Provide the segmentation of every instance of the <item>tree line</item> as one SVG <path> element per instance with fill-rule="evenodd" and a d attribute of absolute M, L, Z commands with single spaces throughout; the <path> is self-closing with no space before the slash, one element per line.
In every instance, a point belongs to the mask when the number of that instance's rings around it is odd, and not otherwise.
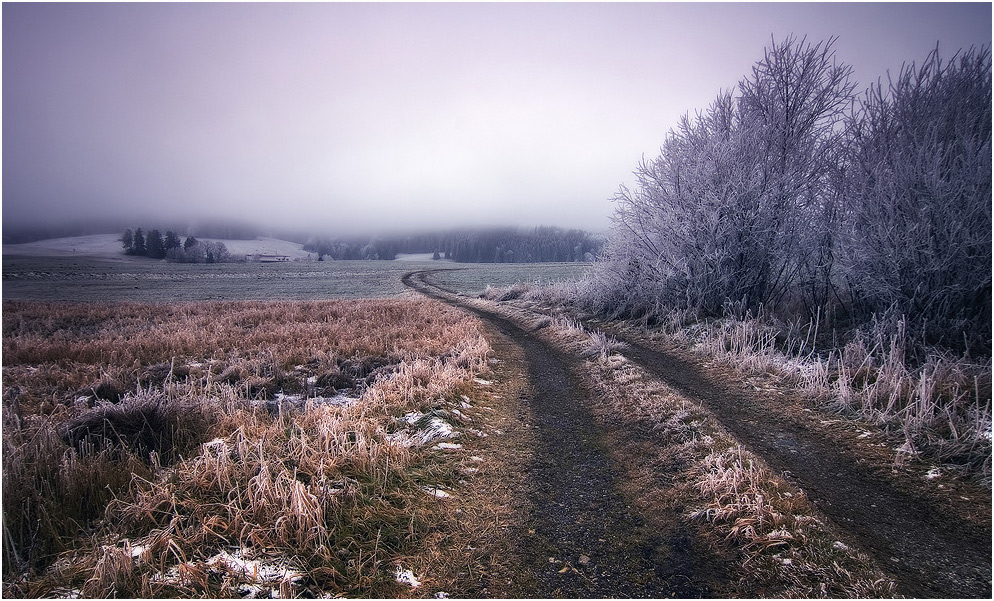
<path fill-rule="evenodd" d="M 818 44 L 792 37 L 771 45 L 735 90 L 721 91 L 707 109 L 683 117 L 664 139 L 659 156 L 643 160 L 635 169 L 636 185 L 618 189 L 614 225 L 602 258 L 582 296 L 591 309 L 616 315 L 654 317 L 676 308 L 718 317 L 728 311 L 775 314 L 784 318 L 811 317 L 856 326 L 874 321 L 899 322 L 917 342 L 991 355 L 991 182 L 991 49 L 971 48 L 943 61 L 937 47 L 922 64 L 904 65 L 897 76 L 857 94 L 851 67 L 835 59 L 834 38 Z"/>
<path fill-rule="evenodd" d="M 304 250 L 316 253 L 320 259 L 351 260 L 391 260 L 401 253 L 431 253 L 438 259 L 444 258 L 458 262 L 497 263 L 568 262 L 592 262 L 604 246 L 604 238 L 582 230 L 551 227 L 536 227 L 525 230 L 514 228 L 467 229 L 442 232 L 389 236 L 319 239 L 310 239 L 304 245 Z"/>
<path fill-rule="evenodd" d="M 171 230 L 167 230 L 164 235 L 157 229 L 152 229 L 145 233 L 140 227 L 135 230 L 126 229 L 122 235 L 121 240 L 125 254 L 136 256 L 143 256 L 155 259 L 165 259 L 176 262 L 187 263 L 212 263 L 231 262 L 236 260 L 223 243 L 218 241 L 201 241 L 191 236 L 186 237 L 185 241 L 181 242 L 179 236 Z"/>

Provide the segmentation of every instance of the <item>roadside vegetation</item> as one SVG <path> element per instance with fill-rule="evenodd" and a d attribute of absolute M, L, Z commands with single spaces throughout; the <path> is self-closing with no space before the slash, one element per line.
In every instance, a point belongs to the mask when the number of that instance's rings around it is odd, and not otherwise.
<path fill-rule="evenodd" d="M 488 298 L 537 300 L 632 324 L 744 369 L 775 374 L 783 384 L 804 390 L 827 407 L 877 424 L 905 438 L 898 461 L 922 455 L 990 485 L 991 475 L 991 48 L 969 48 L 944 59 L 937 48 L 922 64 L 906 64 L 897 75 L 856 95 L 850 67 L 836 60 L 833 40 L 816 44 L 792 37 L 771 46 L 735 91 L 723 91 L 709 108 L 684 118 L 667 136 L 658 157 L 644 160 L 635 171 L 637 185 L 618 191 L 614 226 L 602 258 L 582 283 L 537 288 L 525 285 L 488 291 Z"/>
<path fill-rule="evenodd" d="M 841 530 L 826 519 L 802 491 L 767 466 L 761 458 L 747 450 L 702 407 L 623 358 L 625 344 L 599 330 L 589 328 L 568 312 L 545 306 L 545 312 L 534 311 L 534 305 L 463 297 L 461 301 L 499 314 L 584 362 L 583 381 L 589 392 L 590 408 L 604 428 L 614 458 L 625 470 L 626 494 L 661 533 L 672 529 L 672 517 L 699 524 L 699 534 L 716 555 L 729 557 L 736 566 L 732 581 L 720 593 L 734 597 L 838 597 L 863 598 L 892 597 L 895 593 L 895 582 Z M 505 289 L 490 289 L 485 296 L 540 295 L 549 288 L 516 285 Z"/>
<path fill-rule="evenodd" d="M 446 500 L 459 486 L 458 464 L 449 442 L 477 396 L 475 377 L 486 370 L 489 350 L 476 321 L 436 303 L 407 299 L 363 301 L 73 304 L 5 302 L 3 313 L 3 452 L 4 596 L 182 597 L 358 595 L 384 597 L 406 596 L 423 582 L 435 590 L 459 590 L 475 529 L 486 530 L 471 520 L 456 521 Z"/>

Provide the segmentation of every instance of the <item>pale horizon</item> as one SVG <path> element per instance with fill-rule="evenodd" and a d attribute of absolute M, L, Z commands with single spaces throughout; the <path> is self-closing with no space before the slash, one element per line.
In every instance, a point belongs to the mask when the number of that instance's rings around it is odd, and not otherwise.
<path fill-rule="evenodd" d="M 720 90 L 734 88 L 771 42 L 792 35 L 817 42 L 837 35 L 836 58 L 852 65 L 859 90 L 913 61 L 920 62 L 937 46 L 947 60 L 960 48 L 991 44 L 990 3 L 887 4 L 69 4 L 4 3 L 3 8 L 3 205 L 6 226 L 21 226 L 81 220 L 165 220 L 229 219 L 289 228 L 355 231 L 546 225 L 604 231 L 611 221 L 612 197 L 644 157 L 652 158 L 679 117 L 705 108 Z"/>

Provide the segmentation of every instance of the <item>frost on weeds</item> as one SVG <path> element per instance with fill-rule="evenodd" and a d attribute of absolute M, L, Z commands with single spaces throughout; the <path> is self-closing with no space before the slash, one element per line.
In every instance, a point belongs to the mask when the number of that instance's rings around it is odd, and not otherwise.
<path fill-rule="evenodd" d="M 402 417 L 400 421 L 412 427 L 398 432 L 388 436 L 391 440 L 403 446 L 423 445 L 460 436 L 460 432 L 455 431 L 452 425 L 437 416 L 418 412 L 409 412 Z"/>

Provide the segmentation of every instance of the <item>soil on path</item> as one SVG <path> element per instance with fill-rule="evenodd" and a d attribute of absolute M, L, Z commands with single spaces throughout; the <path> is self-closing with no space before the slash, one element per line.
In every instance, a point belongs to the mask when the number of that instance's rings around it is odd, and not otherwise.
<path fill-rule="evenodd" d="M 629 345 L 624 355 L 690 398 L 702 402 L 740 442 L 794 482 L 826 514 L 856 539 L 897 581 L 899 595 L 920 598 L 991 598 L 991 528 L 989 499 L 976 497 L 984 492 L 973 488 L 968 498 L 959 497 L 959 507 L 950 506 L 949 499 L 930 499 L 927 491 L 911 482 L 895 482 L 895 475 L 879 461 L 855 453 L 857 440 L 841 441 L 838 432 L 827 432 L 822 420 L 800 408 L 796 400 L 737 387 L 725 369 L 708 369 L 679 349 L 651 348 L 616 331 L 612 332 Z"/>
<path fill-rule="evenodd" d="M 706 557 L 696 560 L 682 533 L 662 533 L 648 525 L 621 491 L 618 480 L 621 471 L 611 461 L 600 431 L 582 400 L 585 393 L 571 368 L 576 362 L 531 336 L 510 321 L 464 305 L 484 320 L 494 335 L 491 343 L 502 358 L 520 357 L 521 363 L 505 367 L 504 371 L 516 369 L 528 379 L 518 399 L 534 445 L 523 468 L 522 488 L 516 496 L 527 500 L 512 526 L 514 574 L 495 574 L 486 594 L 505 597 L 576 598 L 620 597 L 625 598 L 707 597 L 713 594 L 707 583 L 715 574 L 696 574 L 695 567 L 714 563 Z M 404 283 L 442 301 L 451 302 L 407 275 Z"/>
<path fill-rule="evenodd" d="M 680 349 L 646 345 L 614 330 L 614 335 L 630 344 L 624 355 L 691 398 L 702 402 L 740 442 L 801 488 L 839 527 L 849 532 L 898 583 L 898 594 L 910 597 L 947 598 L 991 598 L 991 532 L 989 491 L 951 482 L 945 495 L 936 496 L 905 475 L 888 474 L 883 461 L 856 449 L 857 441 L 825 428 L 824 423 L 792 399 L 748 389 L 727 370 L 708 368 Z M 611 498 L 610 469 L 597 447 L 598 437 L 589 417 L 572 398 L 557 397 L 556 389 L 568 390 L 567 396 L 577 394 L 577 385 L 565 367 L 572 361 L 554 352 L 504 319 L 464 305 L 509 335 L 519 346 L 525 347 L 531 382 L 552 384 L 537 389 L 533 402 L 543 447 L 532 469 L 536 486 L 555 482 L 553 488 L 536 490 L 536 499 L 550 508 L 534 529 L 538 541 L 558 536 L 559 528 L 568 537 L 580 536 L 578 506 L 596 500 L 604 506 L 598 513 L 622 507 Z M 452 299 L 433 290 L 434 282 L 425 282 L 424 271 L 405 276 L 404 283 L 428 295 L 452 304 Z M 581 596 L 617 595 L 644 596 L 628 589 L 606 587 L 573 590 Z M 708 593 L 699 576 L 688 574 L 697 591 L 660 591 L 653 596 L 694 596 Z M 591 540 L 574 539 L 579 546 L 567 546 L 575 557 L 582 553 L 589 557 Z M 544 556 L 538 543 L 532 543 L 536 561 Z M 627 555 L 638 557 L 637 549 L 630 548 L 615 556 Z M 556 472 L 566 464 L 578 466 L 579 470 Z M 624 508 L 618 510 L 619 520 L 631 519 Z M 613 523 L 612 528 L 628 528 L 622 521 Z M 576 461 L 563 461 L 576 453 Z"/>

